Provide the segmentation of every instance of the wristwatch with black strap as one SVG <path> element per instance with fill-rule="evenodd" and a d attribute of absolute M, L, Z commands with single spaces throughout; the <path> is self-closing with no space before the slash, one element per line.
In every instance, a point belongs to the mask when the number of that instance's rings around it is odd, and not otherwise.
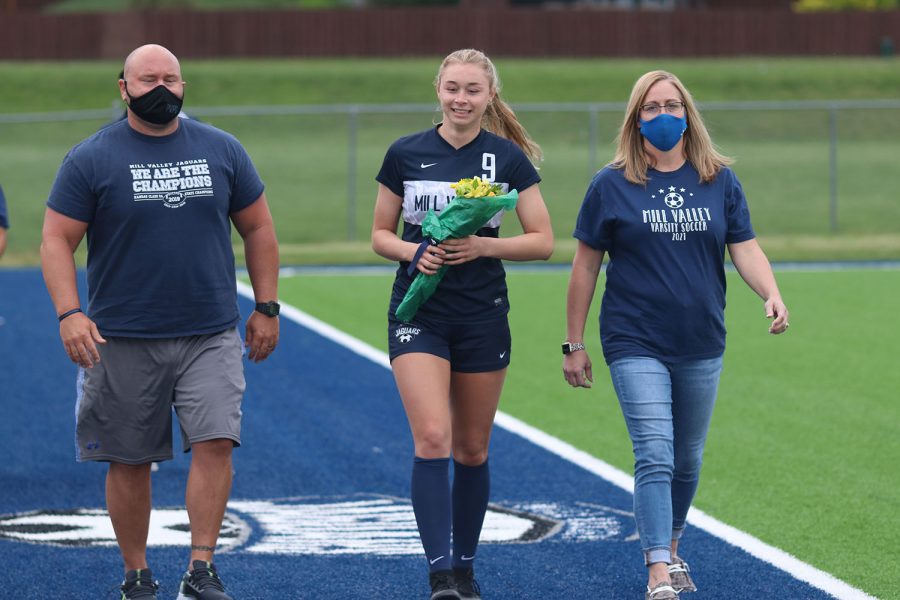
<path fill-rule="evenodd" d="M 562 344 L 562 351 L 564 355 L 570 354 L 576 351 L 584 350 L 585 348 L 584 343 L 570 342 L 566 341 L 566 342 Z"/>
<path fill-rule="evenodd" d="M 275 317 L 279 315 L 280 311 L 280 304 L 275 301 L 270 301 L 263 303 L 257 303 L 255 306 L 255 310 L 269 317 Z"/>

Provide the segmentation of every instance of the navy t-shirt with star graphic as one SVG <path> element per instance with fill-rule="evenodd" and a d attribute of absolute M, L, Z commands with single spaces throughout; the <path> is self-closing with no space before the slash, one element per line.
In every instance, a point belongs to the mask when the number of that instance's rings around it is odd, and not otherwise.
<path fill-rule="evenodd" d="M 578 216 L 574 237 L 595 249 L 608 252 L 609 258 L 600 315 L 600 334 L 605 359 L 608 364 L 620 358 L 646 356 L 673 363 L 717 357 L 723 354 L 725 347 L 724 311 L 726 287 L 724 264 L 726 244 L 745 242 L 755 237 L 742 187 L 732 170 L 724 167 L 712 182 L 702 184 L 696 168 L 688 162 L 674 172 L 648 171 L 649 181 L 645 187 L 627 182 L 623 170 L 608 166 L 596 175 L 588 189 Z"/>
<path fill-rule="evenodd" d="M 456 196 L 450 185 L 464 178 L 480 177 L 502 185 L 504 193 L 514 189 L 521 192 L 540 181 L 538 173 L 521 149 L 513 142 L 482 129 L 473 141 L 457 150 L 439 135 L 438 127 L 397 139 L 388 150 L 376 179 L 402 199 L 403 240 L 416 243 L 423 242 L 421 224 L 429 209 L 438 214 Z M 417 317 L 443 322 L 473 322 L 490 320 L 505 316 L 509 310 L 504 268 L 500 259 L 482 257 L 463 264 L 449 267 L 433 296 L 418 309 Z M 392 318 L 417 273 L 407 275 L 408 262 L 401 261 L 395 278 L 389 312 Z M 476 235 L 498 238 L 503 213 L 499 211 Z"/>
<path fill-rule="evenodd" d="M 68 217 L 88 223 L 87 246 L 88 314 L 103 335 L 145 338 L 179 337 L 221 331 L 236 325 L 239 319 L 235 281 L 235 261 L 231 241 L 231 214 L 248 207 L 261 196 L 264 187 L 247 153 L 234 137 L 207 124 L 182 118 L 176 131 L 168 136 L 147 136 L 136 131 L 124 120 L 110 125 L 74 147 L 63 161 L 46 206 Z"/>

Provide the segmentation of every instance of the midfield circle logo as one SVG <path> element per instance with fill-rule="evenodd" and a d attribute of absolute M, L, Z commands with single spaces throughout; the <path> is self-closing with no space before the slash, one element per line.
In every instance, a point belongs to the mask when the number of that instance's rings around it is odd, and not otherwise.
<path fill-rule="evenodd" d="M 229 502 L 220 534 L 218 552 L 238 551 L 259 554 L 300 555 L 333 555 L 364 554 L 385 556 L 422 554 L 422 549 L 411 504 L 407 500 L 381 495 L 356 495 L 349 497 L 319 497 L 276 500 L 236 500 Z M 506 507 L 490 504 L 481 535 L 481 543 L 536 543 L 555 537 L 568 541 L 637 541 L 631 513 L 602 506 L 584 503 L 568 506 L 552 503 L 533 503 Z M 65 511 L 47 510 L 0 516 L 0 539 L 45 545 L 88 548 L 116 546 L 115 535 L 105 509 L 82 508 Z M 179 507 L 152 510 L 148 546 L 190 546 L 190 530 L 186 509 Z"/>

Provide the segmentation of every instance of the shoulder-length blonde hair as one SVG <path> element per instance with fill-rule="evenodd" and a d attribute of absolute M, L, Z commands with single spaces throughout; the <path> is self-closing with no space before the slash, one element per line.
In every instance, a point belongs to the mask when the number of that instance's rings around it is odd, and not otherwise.
<path fill-rule="evenodd" d="M 651 87 L 661 81 L 668 81 L 676 87 L 684 104 L 687 127 L 683 137 L 683 150 L 686 158 L 698 171 L 702 182 L 711 182 L 723 167 L 733 163 L 732 159 L 722 154 L 715 148 L 691 94 L 675 75 L 665 71 L 657 70 L 646 73 L 638 79 L 632 90 L 617 140 L 617 150 L 611 166 L 624 170 L 625 178 L 632 183 L 644 185 L 648 181 L 647 170 L 652 166 L 649 155 L 644 148 L 639 122 L 641 107 Z"/>
<path fill-rule="evenodd" d="M 434 81 L 435 89 L 439 91 L 442 74 L 447 66 L 454 64 L 474 64 L 480 66 L 486 74 L 489 82 L 489 86 L 494 95 L 485 112 L 482 119 L 482 127 L 495 134 L 510 140 L 520 147 L 529 159 L 534 163 L 540 162 L 543 157 L 541 147 L 530 138 L 527 132 L 518 120 L 513 110 L 500 98 L 501 82 L 496 68 L 490 59 L 481 51 L 474 49 L 462 49 L 451 53 L 442 62 Z"/>

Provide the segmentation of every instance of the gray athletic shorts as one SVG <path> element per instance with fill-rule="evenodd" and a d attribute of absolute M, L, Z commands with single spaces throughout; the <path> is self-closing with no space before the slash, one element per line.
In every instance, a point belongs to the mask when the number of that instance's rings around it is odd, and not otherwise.
<path fill-rule="evenodd" d="M 184 451 L 188 452 L 192 443 L 218 439 L 231 439 L 235 446 L 240 445 L 241 403 L 245 385 L 242 360 L 243 346 L 236 327 L 219 333 L 162 339 L 106 337 L 106 343 L 97 345 L 102 360 L 91 369 L 79 369 L 76 411 L 76 456 L 79 461 L 109 461 L 130 464 L 141 464 L 172 459 L 172 408 L 176 412 L 180 425 Z"/>

